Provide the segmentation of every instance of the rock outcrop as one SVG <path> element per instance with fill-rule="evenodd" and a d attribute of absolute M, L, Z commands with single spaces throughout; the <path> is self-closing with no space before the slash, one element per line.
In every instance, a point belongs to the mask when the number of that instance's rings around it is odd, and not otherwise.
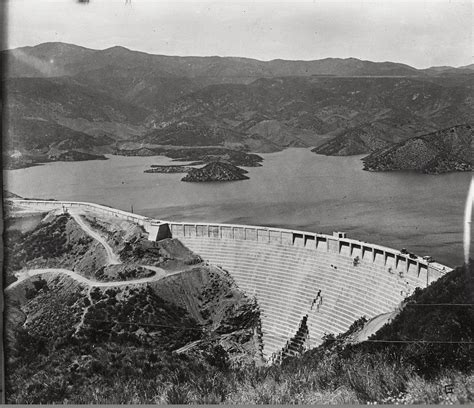
<path fill-rule="evenodd" d="M 222 162 L 212 162 L 202 168 L 192 170 L 181 180 L 188 182 L 202 182 L 219 181 L 217 182 L 244 180 L 249 178 L 245 174 L 247 171 L 228 163 Z"/>

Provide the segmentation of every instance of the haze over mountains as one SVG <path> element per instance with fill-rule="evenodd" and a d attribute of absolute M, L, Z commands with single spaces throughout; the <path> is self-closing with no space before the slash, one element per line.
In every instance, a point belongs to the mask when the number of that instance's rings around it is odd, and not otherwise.
<path fill-rule="evenodd" d="M 223 57 L 182 57 L 153 55 L 117 47 L 99 51 L 63 43 L 46 43 L 33 47 L 26 47 L 1 52 L 7 63 L 6 89 L 8 94 L 7 109 L 9 124 L 5 152 L 17 161 L 12 167 L 21 167 L 28 162 L 56 160 L 52 152 L 74 150 L 90 154 L 98 154 L 161 146 L 209 146 L 256 152 L 277 151 L 287 147 L 319 147 L 317 153 L 346 155 L 367 153 L 407 139 L 473 121 L 474 103 L 474 67 L 437 67 L 419 70 L 404 64 L 389 62 L 378 63 L 350 58 L 346 59 L 330 58 L 313 61 L 261 61 L 245 58 Z"/>

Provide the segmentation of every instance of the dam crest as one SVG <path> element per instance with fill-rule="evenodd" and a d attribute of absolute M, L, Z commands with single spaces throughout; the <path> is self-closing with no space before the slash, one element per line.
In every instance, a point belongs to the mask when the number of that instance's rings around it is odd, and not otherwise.
<path fill-rule="evenodd" d="M 257 226 L 163 221 L 157 220 L 96 204 L 79 202 L 8 199 L 17 205 L 42 209 L 78 208 L 130 221 L 142 226 L 148 233 L 150 240 L 155 241 L 170 237 L 176 238 L 206 261 L 227 271 L 239 287 L 249 296 L 257 299 L 261 313 L 262 356 L 269 362 L 288 354 L 315 347 L 322 343 L 325 334 L 337 334 L 346 331 L 354 321 L 364 316 L 369 319 L 396 311 L 402 303 L 417 287 L 424 288 L 451 270 L 451 268 L 418 256 L 382 246 L 347 238 L 345 233 L 336 232 L 332 235 L 293 230 Z"/>

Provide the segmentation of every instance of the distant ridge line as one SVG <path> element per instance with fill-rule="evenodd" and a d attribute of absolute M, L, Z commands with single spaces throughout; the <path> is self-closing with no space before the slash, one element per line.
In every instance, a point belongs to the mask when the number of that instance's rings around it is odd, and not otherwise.
<path fill-rule="evenodd" d="M 383 60 L 383 61 L 368 60 L 352 56 L 348 57 L 337 57 L 329 56 L 321 58 L 307 59 L 291 59 L 283 58 L 261 59 L 253 57 L 230 55 L 188 55 L 164 54 L 156 52 L 139 50 L 134 49 L 120 45 L 116 45 L 103 48 L 93 48 L 77 44 L 58 41 L 49 41 L 33 45 L 28 45 L 2 49 L 0 52 L 9 52 L 17 50 L 29 50 L 43 46 L 65 46 L 95 52 L 103 52 L 119 50 L 151 56 L 175 58 L 184 58 L 197 59 L 201 58 L 216 59 L 227 59 L 247 61 L 255 61 L 263 63 L 307 63 L 329 61 L 357 61 L 365 63 L 382 64 L 394 64 L 423 72 L 429 70 L 441 72 L 452 69 L 467 70 L 474 70 L 474 64 L 470 64 L 458 66 L 445 65 L 441 66 L 432 66 L 425 68 L 417 68 L 409 64 L 403 62 Z"/>

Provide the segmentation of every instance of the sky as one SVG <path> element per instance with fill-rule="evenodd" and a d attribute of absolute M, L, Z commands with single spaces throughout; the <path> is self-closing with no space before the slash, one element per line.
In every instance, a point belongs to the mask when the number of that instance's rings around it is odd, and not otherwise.
<path fill-rule="evenodd" d="M 263 60 L 277 59 L 310 60 L 332 57 L 346 58 L 353 57 L 365 60 L 402 62 L 418 68 L 443 65 L 458 66 L 471 64 L 473 53 L 473 6 L 471 0 L 371 0 L 330 0 L 275 1 L 265 0 L 174 1 L 152 0 L 91 0 L 86 5 L 73 0 L 6 0 L 7 32 L 6 49 L 54 41 L 71 43 L 95 49 L 103 49 L 117 45 L 154 54 L 207 56 L 211 55 L 248 57 Z"/>

